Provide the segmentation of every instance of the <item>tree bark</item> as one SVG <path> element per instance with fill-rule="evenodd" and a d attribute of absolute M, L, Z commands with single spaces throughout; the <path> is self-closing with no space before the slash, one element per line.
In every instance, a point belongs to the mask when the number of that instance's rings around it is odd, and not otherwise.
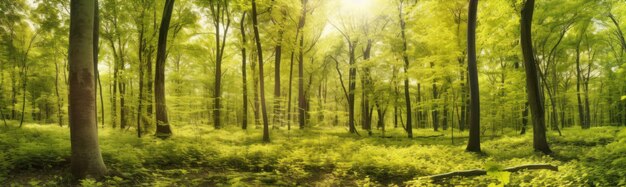
<path fill-rule="evenodd" d="M 439 126 L 438 115 L 438 105 L 437 107 L 438 92 L 437 88 L 436 79 L 433 79 L 432 87 L 433 101 L 432 115 L 432 119 L 433 127 L 434 131 L 438 131 Z M 435 69 L 434 68 L 434 64 L 432 61 L 430 64 L 431 68 Z"/>
<path fill-rule="evenodd" d="M 356 88 L 356 81 L 357 71 L 355 65 L 356 62 L 355 55 L 356 42 L 351 42 L 353 41 L 348 40 L 349 46 L 349 74 L 348 95 L 349 123 L 349 132 L 352 133 L 357 133 L 355 125 L 355 119 L 354 115 L 355 111 L 355 94 L 354 92 Z"/>
<path fill-rule="evenodd" d="M 472 170 L 456 171 L 447 173 L 428 176 L 424 177 L 431 179 L 435 181 L 440 181 L 440 180 L 458 176 L 465 177 L 478 176 L 483 175 L 487 175 L 488 171 L 480 169 L 476 169 Z M 558 167 L 556 166 L 551 165 L 547 164 L 529 164 L 527 165 L 522 165 L 503 169 L 502 171 L 509 172 L 517 172 L 525 170 L 536 170 L 543 169 L 555 171 L 558 171 Z"/>
<path fill-rule="evenodd" d="M 257 15 L 256 1 L 252 0 L 252 14 L 253 28 L 258 57 L 259 67 L 260 86 L 261 106 L 263 122 L 263 142 L 270 142 L 269 129 L 268 119 L 267 115 L 265 98 L 264 75 L 263 62 L 262 49 L 261 40 L 259 34 Z"/>
<path fill-rule="evenodd" d="M 579 121 L 581 128 L 586 129 L 588 128 L 586 124 L 584 123 L 586 122 L 584 116 L 585 111 L 584 111 L 582 102 L 581 97 L 581 78 L 580 57 L 580 44 L 582 39 L 579 39 L 577 43 L 576 50 L 576 86 L 577 104 Z"/>
<path fill-rule="evenodd" d="M 243 95 L 242 93 L 243 99 L 242 97 L 243 104 L 242 129 L 247 129 L 248 123 L 248 92 L 247 85 L 246 64 L 246 59 L 247 61 L 246 52 L 246 44 L 247 44 L 245 32 L 245 21 L 246 13 L 245 11 L 242 15 L 240 23 L 241 36 L 242 40 L 241 48 L 242 58 L 242 79 Z"/>
<path fill-rule="evenodd" d="M 406 125 L 405 130 L 407 133 L 408 138 L 412 138 L 413 136 L 411 104 L 410 97 L 409 80 L 408 76 L 409 62 L 407 51 L 408 49 L 406 36 L 405 32 L 406 28 L 406 24 L 404 20 L 403 9 L 403 1 L 400 1 L 399 10 L 399 17 L 400 21 L 401 35 L 403 43 L 403 47 L 402 56 L 404 63 L 404 74 L 405 72 L 404 81 L 404 90 L 406 113 Z"/>
<path fill-rule="evenodd" d="M 304 74 L 303 66 L 304 58 L 304 34 L 300 33 L 299 45 L 299 49 L 298 70 L 298 112 L 299 128 L 304 130 L 305 124 L 305 109 L 306 105 L 304 89 L 304 82 L 303 78 Z M 301 17 L 299 23 L 300 32 L 304 32 L 302 31 L 305 24 L 306 20 L 306 16 L 307 6 L 308 0 L 301 0 L 302 4 L 302 10 Z"/>
<path fill-rule="evenodd" d="M 156 130 L 156 136 L 163 139 L 168 138 L 172 135 L 172 133 L 168 118 L 165 97 L 165 89 L 164 85 L 165 77 L 164 73 L 165 67 L 166 56 L 167 40 L 168 33 L 172 12 L 175 0 L 166 0 L 160 27 L 159 34 L 157 54 L 156 65 L 154 92 L 156 104 L 156 119 L 157 123 Z"/>
<path fill-rule="evenodd" d="M 222 63 L 224 55 L 224 51 L 226 44 L 226 40 L 230 24 L 230 16 L 228 8 L 228 0 L 223 1 L 209 1 L 210 11 L 215 31 L 215 61 L 216 65 L 215 70 L 214 98 L 214 103 L 213 116 L 215 130 L 221 128 L 221 100 L 222 90 L 221 92 L 222 68 Z M 219 32 L 223 29 L 223 33 Z"/>
<path fill-rule="evenodd" d="M 69 88 L 69 104 L 68 108 L 70 116 L 71 162 L 71 167 L 72 175 L 78 179 L 89 177 L 99 178 L 105 175 L 107 171 L 101 155 L 98 143 L 98 136 L 96 118 L 96 105 L 95 90 L 93 42 L 95 2 L 92 0 L 71 0 L 69 51 L 70 73 Z"/>
<path fill-rule="evenodd" d="M 480 153 L 481 152 L 480 143 L 480 109 L 478 77 L 476 53 L 476 30 L 477 10 L 478 0 L 470 0 L 469 6 L 467 38 L 468 58 L 468 66 L 470 89 L 470 113 L 469 140 L 465 151 Z"/>
<path fill-rule="evenodd" d="M 532 113 L 534 129 L 533 130 L 533 146 L 535 151 L 540 151 L 546 154 L 551 154 L 552 152 L 549 147 L 546 138 L 545 115 L 544 106 L 540 98 L 540 86 L 536 63 L 535 62 L 535 57 L 533 53 L 531 30 L 534 7 L 534 0 L 526 0 L 521 11 L 521 36 L 520 40 L 522 48 L 523 57 L 525 65 L 526 83 L 528 97 L 530 108 Z"/>

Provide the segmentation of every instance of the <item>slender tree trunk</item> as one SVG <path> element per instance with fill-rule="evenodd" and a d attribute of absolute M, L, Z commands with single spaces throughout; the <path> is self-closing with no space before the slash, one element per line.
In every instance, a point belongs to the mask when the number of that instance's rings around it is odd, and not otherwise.
<path fill-rule="evenodd" d="M 260 88 L 261 104 L 262 115 L 263 121 L 263 142 L 270 142 L 269 129 L 268 118 L 266 109 L 264 85 L 264 76 L 263 61 L 262 50 L 261 39 L 259 35 L 259 32 L 257 18 L 257 11 L 256 4 L 255 0 L 252 0 L 252 12 L 253 28 L 258 57 L 259 65 Z"/>
<path fill-rule="evenodd" d="M 27 89 L 26 91 L 27 85 L 28 73 L 26 69 L 27 67 L 26 62 L 26 58 L 28 57 L 24 57 L 23 61 L 22 70 L 22 77 L 23 75 L 22 82 L 22 92 L 23 90 L 22 106 L 21 117 L 19 127 L 21 128 L 23 124 L 24 120 L 25 113 L 26 97 Z"/>
<path fill-rule="evenodd" d="M 425 128 L 426 124 L 425 125 L 426 118 L 424 114 L 422 102 L 421 89 L 421 83 L 418 83 L 417 86 L 417 98 L 418 106 L 417 113 L 419 117 L 417 120 L 420 128 Z"/>
<path fill-rule="evenodd" d="M 59 126 L 63 127 L 63 120 L 62 107 L 63 103 L 62 99 L 60 95 L 59 88 L 59 69 L 58 64 L 59 63 L 55 62 L 55 73 L 56 71 L 55 78 L 55 92 L 57 99 L 57 118 Z"/>
<path fill-rule="evenodd" d="M 112 88 L 111 99 L 111 122 L 112 128 L 116 128 L 117 126 L 117 93 L 118 93 L 117 89 L 117 85 L 119 81 L 119 56 L 118 58 L 117 52 L 115 48 L 114 42 L 111 40 L 111 45 L 114 58 L 113 77 L 113 82 L 111 88 Z"/>
<path fill-rule="evenodd" d="M 241 52 L 242 54 L 242 79 L 243 95 L 242 93 L 243 99 L 242 97 L 243 104 L 242 129 L 247 129 L 248 123 L 248 90 L 247 85 L 246 64 L 246 59 L 247 61 L 246 52 L 246 44 L 247 44 L 245 32 L 245 21 L 246 13 L 245 11 L 242 15 L 240 25 L 241 34 L 242 42 Z"/>
<path fill-rule="evenodd" d="M 526 0 L 521 12 L 521 38 L 520 38 L 525 66 L 526 80 L 526 84 L 529 103 L 532 114 L 534 127 L 533 130 L 533 147 L 536 151 L 540 151 L 546 154 L 551 154 L 552 152 L 547 144 L 546 134 L 544 105 L 540 99 L 540 86 L 536 63 L 534 58 L 531 33 L 531 29 L 534 7 L 534 0 Z"/>
<path fill-rule="evenodd" d="M 92 0 L 71 0 L 69 58 L 70 65 L 69 96 L 70 131 L 71 147 L 71 169 L 73 176 L 79 179 L 89 177 L 100 178 L 106 174 L 106 168 L 102 159 L 98 143 L 96 116 L 95 80 L 94 76 L 93 49 L 93 42 L 95 2 Z"/>
<path fill-rule="evenodd" d="M 348 95 L 349 123 L 349 132 L 352 133 L 357 133 L 355 125 L 354 112 L 355 114 L 355 94 L 354 92 L 356 88 L 356 77 L 357 71 L 355 65 L 356 62 L 355 55 L 356 42 L 351 42 L 353 41 L 348 40 L 349 44 L 349 78 Z"/>
<path fill-rule="evenodd" d="M 214 98 L 214 103 L 213 115 L 214 125 L 215 129 L 221 129 L 221 112 L 222 108 L 221 103 L 222 97 L 221 99 L 222 92 L 221 88 L 222 78 L 222 64 L 224 55 L 224 51 L 226 44 L 226 37 L 227 37 L 230 24 L 230 17 L 228 11 L 228 5 L 229 1 L 209 1 L 210 11 L 214 26 L 215 30 L 215 61 L 216 65 L 215 70 Z"/>
<path fill-rule="evenodd" d="M 304 82 L 303 78 L 304 74 L 303 66 L 304 58 L 304 33 L 300 33 L 299 46 L 298 70 L 298 112 L 299 128 L 304 130 L 305 124 L 305 111 L 306 103 L 305 99 Z M 303 32 L 303 28 L 306 22 L 306 16 L 307 6 L 308 0 L 301 0 L 302 8 L 301 17 L 299 23 L 300 32 Z"/>
<path fill-rule="evenodd" d="M 259 77 L 257 74 L 257 62 L 256 58 L 258 53 L 257 53 L 255 49 L 253 54 L 251 51 L 251 66 L 253 82 L 253 87 L 254 87 L 253 91 L 254 97 L 253 96 L 254 102 L 254 107 L 253 107 L 255 126 L 257 128 L 259 127 L 260 119 L 260 109 L 259 88 Z"/>
<path fill-rule="evenodd" d="M 448 95 L 447 91 L 445 92 L 444 92 L 443 96 L 444 102 L 443 100 L 442 115 L 442 125 L 441 123 L 442 128 L 444 131 L 448 129 Z"/>
<path fill-rule="evenodd" d="M 581 40 L 579 39 L 577 43 L 576 52 L 576 85 L 577 104 L 579 121 L 581 128 L 585 129 L 588 128 L 585 122 L 584 116 L 585 112 L 583 108 L 583 106 L 581 98 L 581 79 L 580 58 L 580 44 Z"/>
<path fill-rule="evenodd" d="M 361 110 L 362 115 L 361 116 L 361 120 L 362 126 L 364 130 L 368 131 L 368 134 L 371 134 L 372 127 L 371 126 L 371 122 L 370 103 L 368 93 L 371 89 L 369 80 L 370 78 L 369 72 L 369 68 L 364 66 L 363 71 L 363 72 L 361 76 L 362 94 L 361 105 L 362 105 Z M 363 52 L 363 57 L 365 61 L 369 60 L 371 56 L 371 55 L 372 39 L 368 40 L 365 48 Z"/>
<path fill-rule="evenodd" d="M 281 105 L 280 80 L 280 66 L 282 54 L 282 45 L 281 47 L 283 31 L 282 28 L 279 32 L 279 38 L 280 36 L 278 43 L 274 48 L 275 52 L 274 69 L 274 106 L 273 125 L 279 124 L 282 119 L 281 118 L 281 111 L 280 113 Z"/>
<path fill-rule="evenodd" d="M 404 74 L 405 72 L 404 81 L 404 90 L 406 113 L 406 125 L 405 129 L 409 138 L 413 138 L 412 117 L 411 106 L 409 84 L 408 76 L 409 62 L 407 51 L 408 49 L 406 36 L 405 32 L 406 26 L 404 19 L 403 10 L 403 3 L 401 0 L 399 7 L 399 17 L 400 21 L 401 35 L 403 43 L 403 47 L 402 56 L 404 63 Z"/>
<path fill-rule="evenodd" d="M 432 89 L 433 97 L 432 119 L 433 127 L 434 131 L 438 131 L 439 126 L 438 113 L 437 98 L 438 100 L 438 92 L 437 88 L 436 79 L 433 79 Z M 430 64 L 431 68 L 435 69 L 434 68 L 434 63 L 431 62 Z"/>
<path fill-rule="evenodd" d="M 172 135 L 172 133 L 168 118 L 165 97 L 165 91 L 164 84 L 165 76 L 164 74 L 166 57 L 167 39 L 170 22 L 173 8 L 175 0 L 166 0 L 162 18 L 161 23 L 159 34 L 157 55 L 156 66 L 156 70 L 154 90 L 156 105 L 156 119 L 157 123 L 156 130 L 156 136 L 163 139 L 168 138 Z"/>

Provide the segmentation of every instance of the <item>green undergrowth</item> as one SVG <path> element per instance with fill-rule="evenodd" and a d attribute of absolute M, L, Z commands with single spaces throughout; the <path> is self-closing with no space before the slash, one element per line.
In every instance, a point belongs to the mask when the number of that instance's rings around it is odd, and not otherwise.
<path fill-rule="evenodd" d="M 482 147 L 484 154 L 480 155 L 464 152 L 466 133 L 456 134 L 453 145 L 451 131 L 435 132 L 429 129 L 417 130 L 413 139 L 407 139 L 400 128 L 389 130 L 383 138 L 381 133 L 368 136 L 361 132 L 361 136 L 348 134 L 344 128 L 315 128 L 307 130 L 271 130 L 272 143 L 261 143 L 261 129 L 242 130 L 231 128 L 217 130 L 206 127 L 189 125 L 175 128 L 174 136 L 166 141 L 149 136 L 137 138 L 135 132 L 116 129 L 100 129 L 100 148 L 110 174 L 103 180 L 81 180 L 82 186 L 394 186 L 483 185 L 546 186 L 626 186 L 626 141 L 626 130 L 613 127 L 600 127 L 584 130 L 577 128 L 563 129 L 563 136 L 550 132 L 548 137 L 555 155 L 547 156 L 532 151 L 532 134 L 518 135 L 514 132 L 491 138 L 483 138 Z M 69 164 L 70 149 L 68 128 L 51 125 L 26 124 L 23 128 L 0 128 L 0 186 L 49 186 L 70 185 Z M 536 163 L 545 163 L 559 166 L 559 171 L 538 170 L 509 173 L 494 171 L 485 176 L 457 178 L 434 183 L 423 176 L 462 170 L 485 168 L 499 168 Z"/>

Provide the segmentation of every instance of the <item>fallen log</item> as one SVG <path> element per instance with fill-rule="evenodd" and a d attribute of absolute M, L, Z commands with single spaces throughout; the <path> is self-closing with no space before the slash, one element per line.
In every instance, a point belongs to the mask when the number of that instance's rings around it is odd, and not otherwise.
<path fill-rule="evenodd" d="M 457 176 L 464 177 L 468 177 L 485 175 L 488 174 L 486 170 L 479 169 L 475 169 L 473 170 L 454 171 L 452 172 L 446 173 L 428 176 L 423 177 L 426 178 L 431 179 L 435 181 L 436 181 Z M 550 164 L 531 164 L 527 165 L 522 165 L 513 167 L 509 167 L 502 170 L 500 171 L 514 172 L 518 172 L 524 170 L 536 170 L 545 169 L 547 170 L 558 171 L 558 166 L 548 165 Z"/>

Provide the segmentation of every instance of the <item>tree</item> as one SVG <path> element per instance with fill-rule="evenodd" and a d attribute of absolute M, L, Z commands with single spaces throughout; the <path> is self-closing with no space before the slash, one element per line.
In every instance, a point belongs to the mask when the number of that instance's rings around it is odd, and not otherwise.
<path fill-rule="evenodd" d="M 405 74 L 404 83 L 404 92 L 406 109 L 406 125 L 405 129 L 407 133 L 409 138 L 413 138 L 412 127 L 412 118 L 411 105 L 409 87 L 409 78 Z M 403 47 L 402 58 L 404 62 L 404 73 L 407 74 L 409 67 L 409 61 L 407 51 L 407 41 L 405 33 L 406 28 L 406 24 L 403 16 L 403 7 L 404 1 L 402 0 L 399 3 L 399 16 L 401 32 L 401 35 L 403 43 Z"/>
<path fill-rule="evenodd" d="M 476 152 L 481 152 L 480 143 L 480 107 L 479 94 L 478 77 L 476 57 L 476 30 L 477 10 L 478 0 L 470 0 L 469 8 L 468 21 L 467 35 L 468 67 L 469 76 L 470 92 L 470 114 L 469 118 L 470 122 L 470 129 L 469 140 L 465 151 Z"/>
<path fill-rule="evenodd" d="M 546 138 L 545 115 L 543 102 L 541 101 L 540 84 L 538 74 L 537 65 L 535 62 L 535 57 L 533 53 L 532 39 L 531 32 L 532 22 L 535 0 L 526 0 L 521 11 L 521 18 L 520 22 L 521 34 L 520 40 L 525 67 L 527 94 L 532 115 L 533 125 L 533 147 L 536 151 L 540 151 L 546 154 L 551 154 L 552 152 L 549 147 Z"/>
<path fill-rule="evenodd" d="M 69 108 L 71 151 L 71 169 L 73 176 L 79 179 L 90 177 L 98 178 L 104 176 L 107 172 L 99 149 L 97 133 L 95 87 L 93 41 L 95 4 L 95 0 L 71 0 L 70 28 L 69 61 L 70 70 L 69 83 Z"/>
<path fill-rule="evenodd" d="M 301 0 L 302 11 L 297 32 L 301 32 L 299 36 L 300 36 L 299 40 L 298 61 L 298 114 L 299 128 L 304 130 L 305 124 L 305 113 L 306 103 L 305 99 L 304 80 L 304 33 L 303 29 L 306 22 L 307 6 L 308 0 Z"/>
<path fill-rule="evenodd" d="M 165 93 L 164 82 L 165 78 L 164 76 L 166 56 L 167 40 L 168 32 L 173 8 L 175 0 L 166 0 L 160 27 L 157 53 L 154 89 L 156 105 L 156 119 L 157 121 L 156 136 L 162 138 L 169 138 L 172 134 L 168 118 L 165 97 Z"/>
<path fill-rule="evenodd" d="M 247 58 L 246 55 L 246 47 L 247 43 L 246 36 L 245 24 L 246 12 L 244 11 L 241 16 L 240 20 L 241 42 L 242 65 L 241 67 L 242 71 L 242 80 L 243 94 L 242 92 L 243 99 L 242 97 L 243 104 L 242 129 L 247 129 L 248 121 L 248 90 L 247 86 L 246 63 Z"/>
<path fill-rule="evenodd" d="M 230 26 L 231 20 L 229 5 L 229 0 L 210 0 L 209 5 L 210 13 L 212 20 L 215 32 L 215 45 L 214 49 L 215 59 L 215 73 L 214 96 L 214 107 L 213 112 L 214 127 L 217 129 L 221 128 L 221 117 L 220 113 L 222 109 L 221 106 L 222 89 L 221 91 L 222 83 L 222 63 L 224 56 L 224 52 L 226 45 L 226 40 Z"/>
<path fill-rule="evenodd" d="M 252 0 L 252 11 L 253 29 L 254 33 L 257 52 L 259 67 L 260 87 L 261 105 L 261 109 L 263 121 L 263 142 L 270 142 L 269 131 L 269 127 L 267 114 L 266 107 L 265 97 L 264 76 L 263 62 L 262 49 L 261 40 L 259 34 L 258 24 L 257 17 L 257 9 L 255 0 Z"/>

